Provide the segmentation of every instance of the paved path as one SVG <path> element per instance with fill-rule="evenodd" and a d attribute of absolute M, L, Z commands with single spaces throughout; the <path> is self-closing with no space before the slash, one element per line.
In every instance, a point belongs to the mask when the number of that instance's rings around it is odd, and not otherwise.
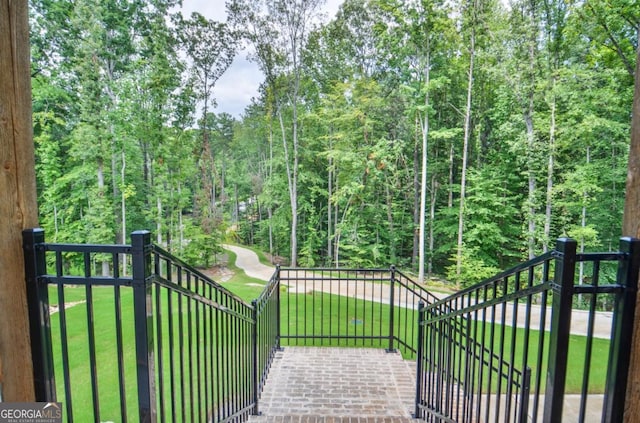
<path fill-rule="evenodd" d="M 289 287 L 289 292 L 296 293 L 318 291 L 346 296 L 388 304 L 390 300 L 389 290 L 380 290 L 379 283 L 362 281 L 309 281 L 304 279 L 292 270 L 290 279 L 285 282 Z M 247 275 L 268 282 L 276 268 L 261 264 L 256 253 L 243 247 L 224 245 L 226 249 L 233 251 L 237 255 L 236 266 L 244 270 Z M 611 312 L 597 312 L 594 324 L 594 336 L 598 338 L 609 339 L 611 334 L 612 316 Z M 571 329 L 572 334 L 585 336 L 587 333 L 589 313 L 583 310 L 573 310 L 572 314 Z M 532 305 L 531 310 L 531 328 L 538 328 L 541 317 L 541 306 Z M 396 305 L 406 307 L 402 299 L 407 297 L 404 289 L 397 288 L 394 295 Z M 524 327 L 525 305 L 521 304 L 518 308 L 517 327 Z M 505 323 L 510 326 L 513 319 L 513 309 L 512 304 L 508 304 L 505 311 Z M 550 307 L 545 318 L 545 329 L 550 330 L 551 314 Z M 496 310 L 497 322 L 501 321 L 502 305 L 497 305 Z M 485 321 L 491 321 L 489 309 L 485 317 Z M 447 294 L 435 294 L 441 298 Z M 305 274 L 305 277 L 317 276 Z M 417 308 L 417 301 L 413 306 Z M 283 273 L 284 278 L 288 277 Z"/>
<path fill-rule="evenodd" d="M 260 261 L 256 253 L 246 248 L 230 245 L 223 245 L 223 248 L 232 251 L 236 256 L 236 267 L 243 269 L 248 276 L 268 282 L 274 273 L 275 267 L 263 265 Z"/>
<path fill-rule="evenodd" d="M 411 414 L 415 395 L 415 363 L 404 361 L 399 353 L 387 353 L 382 349 L 318 347 L 285 347 L 284 351 L 277 352 L 258 406 L 262 416 L 251 417 L 250 422 L 285 422 L 336 423 L 357 422 L 361 423 L 388 422 L 412 422 Z"/>

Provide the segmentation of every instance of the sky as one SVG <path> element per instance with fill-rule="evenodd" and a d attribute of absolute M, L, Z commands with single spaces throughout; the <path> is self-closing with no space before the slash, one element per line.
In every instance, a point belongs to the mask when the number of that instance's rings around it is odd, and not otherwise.
<path fill-rule="evenodd" d="M 247 60 L 247 51 L 240 51 L 230 67 L 218 81 L 214 89 L 214 94 L 217 104 L 216 113 L 227 112 L 236 118 L 240 118 L 246 106 L 250 104 L 252 98 L 257 96 L 259 86 L 264 78 L 257 65 Z M 220 21 L 226 21 L 225 5 L 223 0 L 183 0 L 182 12 L 185 17 L 190 16 L 192 12 L 197 12 L 209 19 Z M 334 17 L 343 0 L 326 0 L 323 12 L 329 19 Z"/>

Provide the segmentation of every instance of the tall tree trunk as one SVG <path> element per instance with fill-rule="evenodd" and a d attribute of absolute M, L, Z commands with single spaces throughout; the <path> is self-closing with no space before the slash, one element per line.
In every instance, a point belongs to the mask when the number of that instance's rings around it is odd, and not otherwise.
<path fill-rule="evenodd" d="M 162 208 L 162 201 L 160 196 L 159 193 L 156 197 L 156 210 L 157 214 L 156 219 L 156 241 L 158 244 L 162 244 Z"/>
<path fill-rule="evenodd" d="M 551 111 L 550 121 L 549 140 L 548 166 L 547 171 L 546 204 L 545 212 L 544 237 L 543 252 L 547 253 L 549 246 L 552 215 L 553 187 L 554 166 L 555 156 L 555 141 L 556 119 L 556 99 L 555 95 L 556 79 L 555 74 L 552 78 L 552 85 L 551 89 L 552 93 L 552 98 L 550 107 Z"/>
<path fill-rule="evenodd" d="M 57 242 L 58 234 L 59 233 L 58 218 L 57 206 L 54 202 L 53 206 L 54 214 L 54 242 Z"/>
<path fill-rule="evenodd" d="M 280 109 L 278 109 L 278 116 L 282 135 L 287 175 L 291 212 L 290 255 L 290 266 L 295 267 L 297 263 L 297 179 L 297 167 L 298 163 L 296 142 L 294 140 L 293 164 L 290 163 L 290 157 L 283 117 Z M 294 123 L 294 136 L 297 136 L 297 124 Z"/>
<path fill-rule="evenodd" d="M 272 120 L 272 116 L 270 113 L 269 118 L 269 165 L 268 176 L 270 180 L 273 173 L 273 135 Z M 269 252 L 273 260 L 274 252 L 273 227 L 273 207 L 270 202 L 267 210 L 269 222 Z"/>
<path fill-rule="evenodd" d="M 216 213 L 216 200 L 215 181 L 214 158 L 211 148 L 210 133 L 208 126 L 208 109 L 209 103 L 208 74 L 204 75 L 204 90 L 202 124 L 202 132 L 203 146 L 202 144 L 201 176 L 204 183 L 204 193 L 206 200 L 204 203 L 210 210 L 203 211 L 203 216 L 207 216 L 203 226 L 205 233 L 209 236 L 213 231 L 213 223 Z"/>
<path fill-rule="evenodd" d="M 151 180 L 151 168 L 152 164 L 149 149 L 149 143 L 146 141 L 140 140 L 139 143 L 141 149 L 143 170 L 143 182 L 145 193 L 144 200 L 147 211 L 151 206 L 151 199 L 153 187 Z"/>
<path fill-rule="evenodd" d="M 294 101 L 293 108 L 293 159 L 292 180 L 292 184 L 290 187 L 291 209 L 292 216 L 291 227 L 291 266 L 296 268 L 297 264 L 298 247 L 297 242 L 298 216 L 298 192 L 297 188 L 298 182 L 298 166 L 299 162 L 298 143 L 298 137 L 297 104 L 297 95 L 295 95 L 293 101 Z"/>
<path fill-rule="evenodd" d="M 234 214 L 232 219 L 233 223 L 238 223 L 240 218 L 239 213 L 241 212 L 239 211 L 238 184 L 234 182 Z"/>
<path fill-rule="evenodd" d="M 640 29 L 638 29 L 637 37 L 638 43 L 635 77 L 635 87 L 633 105 L 631 132 L 631 143 L 629 155 L 628 171 L 626 183 L 626 195 L 623 220 L 623 228 L 622 235 L 631 237 L 640 238 Z M 631 356 L 631 361 L 629 366 L 624 418 L 624 422 L 640 422 L 640 292 L 636 300 L 635 321 L 632 337 Z"/>
<path fill-rule="evenodd" d="M 435 174 L 432 177 L 431 191 L 430 212 L 429 235 L 429 256 L 427 270 L 427 277 L 430 278 L 433 272 L 433 266 L 434 244 L 434 226 L 436 205 L 438 185 Z"/>
<path fill-rule="evenodd" d="M 225 188 L 226 166 L 226 160 L 224 156 L 225 155 L 221 155 L 222 162 L 221 164 L 220 185 L 221 185 L 219 194 L 220 198 L 221 212 L 223 214 L 225 209 L 225 205 L 226 197 Z"/>
<path fill-rule="evenodd" d="M 583 191 L 583 195 L 581 215 L 581 225 L 582 233 L 580 239 L 580 244 L 579 249 L 580 253 L 584 253 L 585 249 L 585 243 L 584 230 L 586 227 L 587 215 L 587 209 L 586 204 L 588 200 L 589 193 L 585 190 Z M 584 272 L 584 263 L 582 260 L 579 265 L 579 273 L 578 284 L 581 285 L 583 284 Z M 586 153 L 586 161 L 587 167 L 590 163 L 590 148 L 591 147 L 587 146 Z M 581 303 L 582 298 L 582 294 L 579 294 L 578 298 Z"/>
<path fill-rule="evenodd" d="M 449 151 L 449 175 L 448 182 L 449 180 L 448 193 L 448 198 L 447 207 L 452 209 L 453 205 L 453 195 L 454 173 L 454 146 L 452 142 Z"/>
<path fill-rule="evenodd" d="M 127 229 L 126 222 L 126 199 L 124 185 L 125 187 L 126 154 L 123 149 L 121 157 L 122 161 L 121 172 L 121 181 L 123 189 L 121 189 L 121 218 L 122 216 L 121 225 L 121 243 L 126 244 Z M 120 257 L 122 268 L 121 275 L 126 276 L 127 274 L 127 255 L 123 253 Z"/>
<path fill-rule="evenodd" d="M 528 165 L 528 189 L 527 210 L 528 232 L 527 238 L 528 252 L 529 259 L 535 258 L 535 239 L 536 225 L 535 218 L 536 212 L 535 201 L 536 187 L 535 170 L 533 162 L 533 152 L 535 140 L 533 121 L 533 95 L 531 98 L 531 106 L 525 115 L 525 120 L 528 145 Z"/>
<path fill-rule="evenodd" d="M 10 402 L 34 402 L 33 370 L 30 343 L 28 314 L 26 298 L 24 258 L 22 248 L 22 230 L 38 226 L 32 121 L 28 13 L 28 2 L 0 0 L 0 94 L 0 155 L 2 162 L 0 169 L 0 241 L 0 268 L 3 272 L 0 287 L 0 368 L 2 401 Z"/>
<path fill-rule="evenodd" d="M 387 214 L 387 218 L 390 238 L 389 240 L 389 244 L 390 251 L 389 251 L 391 263 L 396 263 L 396 247 L 395 232 L 393 214 L 393 199 L 391 194 L 390 185 L 391 185 L 388 181 L 385 185 L 386 202 Z"/>
<path fill-rule="evenodd" d="M 429 118 L 428 110 L 430 105 L 429 89 L 430 79 L 430 64 L 429 43 L 427 40 L 427 45 L 426 62 L 424 66 L 424 78 L 426 87 L 426 91 L 424 101 L 425 110 L 421 122 L 422 144 L 421 169 L 420 211 L 419 236 L 419 258 L 418 283 L 424 283 L 425 263 L 425 231 L 426 209 L 428 154 Z"/>
<path fill-rule="evenodd" d="M 419 120 L 417 115 L 415 119 L 414 142 L 413 169 L 413 191 L 414 195 L 413 202 L 413 218 L 414 230 L 412 256 L 412 268 L 415 269 L 419 258 L 419 241 L 420 233 L 419 229 L 420 215 L 420 171 L 419 173 L 420 165 L 420 154 L 418 146 L 419 142 L 418 134 Z"/>
<path fill-rule="evenodd" d="M 269 221 L 269 249 L 271 257 L 273 258 L 274 254 L 274 247 L 273 230 L 273 226 L 272 222 L 273 216 L 273 209 L 270 205 L 267 209 L 267 213 Z"/>
<path fill-rule="evenodd" d="M 458 227 L 457 252 L 456 265 L 456 274 L 459 278 L 461 274 L 462 266 L 463 240 L 464 218 L 464 213 L 466 190 L 466 184 L 468 153 L 468 147 L 471 128 L 472 96 L 475 53 L 475 27 L 471 29 L 470 40 L 470 58 L 468 74 L 467 96 L 466 105 L 464 127 L 463 154 L 460 190 L 459 216 Z"/>
<path fill-rule="evenodd" d="M 530 78 L 527 95 L 527 104 L 524 111 L 524 120 L 526 128 L 527 146 L 528 189 L 527 209 L 528 231 L 528 255 L 529 259 L 535 258 L 536 234 L 536 166 L 534 162 L 535 154 L 534 106 L 535 84 L 535 65 L 536 56 L 537 28 L 535 18 L 535 3 L 530 3 L 531 37 L 528 44 L 529 58 L 529 78 Z"/>
<path fill-rule="evenodd" d="M 111 159 L 111 174 L 112 196 L 114 204 L 118 201 L 117 198 L 121 197 L 118 186 L 119 175 L 118 172 L 118 162 L 120 158 L 119 156 L 121 155 L 117 150 L 114 139 L 113 134 L 112 135 L 112 139 L 111 146 L 112 150 Z M 114 221 L 118 222 L 122 222 L 121 208 L 113 206 L 113 213 Z M 120 225 L 116 225 L 116 232 L 115 239 L 112 241 L 117 242 L 122 238 L 123 229 Z"/>
<path fill-rule="evenodd" d="M 102 158 L 98 158 L 97 175 L 97 183 L 98 191 L 99 195 L 104 196 L 105 194 L 105 190 L 104 167 L 104 163 Z M 100 263 L 102 268 L 101 273 L 102 276 L 110 276 L 110 266 L 108 260 L 104 260 Z"/>
<path fill-rule="evenodd" d="M 353 195 L 351 195 L 348 200 L 342 212 L 342 218 L 341 216 L 339 227 L 336 220 L 336 237 L 334 249 L 335 249 L 335 267 L 338 268 L 339 266 L 339 254 L 340 248 L 341 230 L 344 226 L 344 223 L 346 219 L 346 216 L 352 201 Z M 338 210 L 336 207 L 336 214 Z M 336 219 L 337 221 L 337 214 Z"/>
<path fill-rule="evenodd" d="M 113 122 L 108 123 L 108 132 L 110 137 L 111 153 L 111 174 L 112 196 L 114 204 L 115 204 L 119 196 L 118 177 L 117 164 L 119 157 L 116 139 L 116 133 Z M 112 88 L 114 81 L 114 76 L 112 70 L 114 68 L 114 64 L 109 61 L 104 67 L 108 82 L 106 86 L 106 92 L 111 102 L 108 108 L 112 111 L 117 102 L 117 97 Z M 116 242 L 126 236 L 126 233 L 123 227 L 118 228 L 116 224 L 116 232 L 115 239 L 112 241 Z M 124 215 L 119 215 L 123 211 L 114 206 L 113 210 L 114 221 L 124 220 Z M 124 186 L 124 178 L 123 180 L 123 188 Z"/>

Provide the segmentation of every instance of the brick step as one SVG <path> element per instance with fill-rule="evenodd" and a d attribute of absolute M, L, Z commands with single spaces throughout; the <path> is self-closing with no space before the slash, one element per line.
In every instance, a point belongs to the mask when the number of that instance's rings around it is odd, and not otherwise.
<path fill-rule="evenodd" d="M 265 416 L 282 416 L 283 420 L 255 420 L 260 421 L 302 423 L 315 423 L 398 422 L 410 422 L 415 400 L 415 366 L 404 361 L 399 353 L 388 353 L 381 349 L 325 347 L 286 347 L 276 354 L 259 402 L 259 410 Z"/>
<path fill-rule="evenodd" d="M 404 417 L 391 417 L 387 416 L 383 417 L 375 416 L 361 416 L 357 417 L 337 416 L 331 416 L 329 417 L 313 415 L 288 415 L 284 416 L 263 415 L 259 416 L 251 416 L 248 421 L 248 423 L 416 423 L 421 421 L 421 420 Z"/>

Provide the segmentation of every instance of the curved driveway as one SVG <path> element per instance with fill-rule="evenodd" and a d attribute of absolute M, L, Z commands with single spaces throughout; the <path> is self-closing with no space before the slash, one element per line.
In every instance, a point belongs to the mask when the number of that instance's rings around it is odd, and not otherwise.
<path fill-rule="evenodd" d="M 223 245 L 224 248 L 236 253 L 236 266 L 244 270 L 248 276 L 268 282 L 275 271 L 275 267 L 265 265 L 260 262 L 256 253 L 246 248 L 230 245 Z M 321 287 L 313 282 L 309 284 L 302 281 L 290 281 L 290 291 L 297 292 L 310 290 L 323 291 L 334 293 L 342 291 L 341 295 L 347 295 L 348 286 L 335 287 L 328 283 Z M 594 324 L 594 337 L 608 339 L 611 335 L 612 313 L 608 312 L 597 312 Z M 573 310 L 572 314 L 571 329 L 571 334 L 586 336 L 587 331 L 589 312 L 581 310 Z M 538 328 L 541 315 L 541 307 L 533 305 L 531 309 L 531 328 Z M 512 319 L 512 307 L 507 307 L 505 323 L 509 326 Z M 550 330 L 550 309 L 545 319 L 545 328 Z M 365 300 L 373 298 L 367 291 L 366 286 L 361 295 Z M 373 300 L 389 304 L 389 298 L 382 298 L 387 296 L 383 295 Z M 523 316 L 525 312 L 525 305 L 519 305 L 518 314 Z M 497 305 L 496 315 L 500 316 L 501 308 Z M 522 327 L 524 322 L 520 322 L 517 326 Z M 396 299 L 402 296 L 396 294 Z M 486 318 L 487 322 L 492 319 Z"/>
<path fill-rule="evenodd" d="M 230 245 L 223 245 L 223 248 L 233 252 L 236 256 L 236 266 L 242 269 L 248 276 L 268 282 L 275 271 L 274 267 L 263 265 L 265 264 L 260 263 L 259 259 L 256 253 L 246 248 Z"/>

